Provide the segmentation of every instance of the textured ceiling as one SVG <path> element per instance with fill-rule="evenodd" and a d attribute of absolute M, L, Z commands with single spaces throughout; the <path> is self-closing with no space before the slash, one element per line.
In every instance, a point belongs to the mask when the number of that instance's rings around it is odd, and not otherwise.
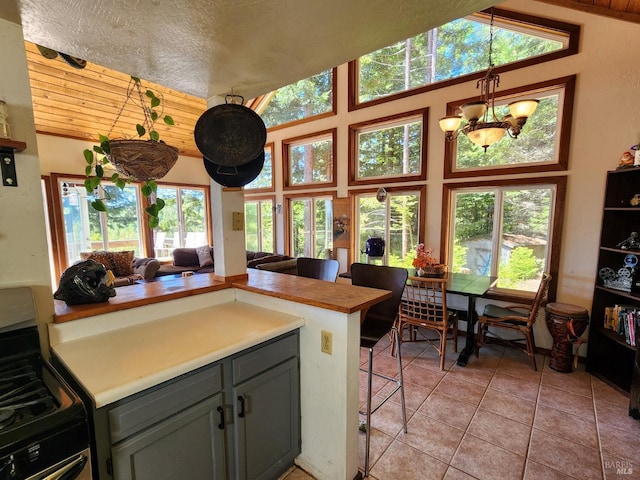
<path fill-rule="evenodd" d="M 120 72 L 133 75 L 203 99 L 234 93 L 251 98 L 268 92 L 439 25 L 498 3 L 492 0 L 149 0 L 1 0 L 0 15 L 6 18 L 18 14 L 26 40 Z"/>

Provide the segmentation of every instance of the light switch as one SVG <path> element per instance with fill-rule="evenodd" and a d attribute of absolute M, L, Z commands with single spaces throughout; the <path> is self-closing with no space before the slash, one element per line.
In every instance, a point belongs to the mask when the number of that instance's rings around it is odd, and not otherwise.
<path fill-rule="evenodd" d="M 232 212 L 232 230 L 236 231 L 240 231 L 244 229 L 244 212 Z"/>

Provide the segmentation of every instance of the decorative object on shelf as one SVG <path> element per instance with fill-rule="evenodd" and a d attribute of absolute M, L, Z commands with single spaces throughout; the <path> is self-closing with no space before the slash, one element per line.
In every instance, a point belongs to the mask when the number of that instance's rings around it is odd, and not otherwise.
<path fill-rule="evenodd" d="M 387 196 L 387 191 L 383 188 L 382 187 L 378 189 L 376 193 L 376 197 L 377 201 L 381 203 L 385 201 Z"/>
<path fill-rule="evenodd" d="M 347 231 L 347 227 L 349 224 L 349 220 L 348 215 L 344 214 L 339 217 L 334 217 L 333 222 L 334 222 L 333 229 L 334 236 L 343 234 Z"/>
<path fill-rule="evenodd" d="M 434 277 L 443 276 L 446 272 L 446 265 L 439 263 L 438 259 L 432 256 L 432 248 L 425 249 L 425 244 L 419 243 L 416 249 L 416 256 L 413 260 L 412 264 L 416 269 L 417 276 L 424 277 Z"/>
<path fill-rule="evenodd" d="M 630 236 L 616 245 L 616 247 L 625 250 L 640 250 L 640 238 L 637 232 L 631 232 Z"/>
<path fill-rule="evenodd" d="M 636 145 L 631 146 L 631 150 L 635 151 L 634 152 L 634 158 L 633 165 L 637 167 L 638 166 L 640 166 L 640 144 L 636 144 Z"/>
<path fill-rule="evenodd" d="M 630 201 L 630 205 L 635 207 L 640 206 L 640 194 L 635 194 L 631 199 Z"/>
<path fill-rule="evenodd" d="M 636 271 L 636 267 L 638 263 L 638 256 L 631 254 L 627 254 L 624 260 L 624 265 L 616 271 L 610 267 L 604 267 L 599 270 L 599 275 L 605 287 L 623 291 L 630 292 L 634 289 L 634 279 L 637 275 Z"/>
<path fill-rule="evenodd" d="M 145 182 L 141 189 L 143 195 L 149 200 L 149 205 L 144 209 L 149 217 L 148 223 L 151 228 L 157 227 L 159 213 L 164 207 L 164 200 L 155 197 L 157 186 L 155 180 L 164 177 L 177 161 L 179 150 L 163 142 L 154 126 L 156 121 L 160 119 L 167 125 L 174 125 L 173 117 L 163 114 L 162 99 L 148 88 L 143 95 L 140 78 L 131 76 L 125 100 L 116 117 L 107 136 L 99 135 L 100 144 L 83 151 L 87 165 L 85 169 L 85 187 L 88 194 L 98 196 L 90 205 L 97 211 L 107 211 L 104 200 L 108 198 L 106 190 L 99 188 L 105 175 L 105 166 L 112 165 L 117 171 L 110 176 L 110 180 L 121 189 L 133 181 Z M 142 110 L 142 123 L 136 124 L 136 134 L 133 138 L 113 139 L 110 136 L 118 121 L 125 107 L 129 101 Z"/>
<path fill-rule="evenodd" d="M 11 130 L 10 125 L 8 119 L 8 110 L 6 102 L 2 99 L 0 99 L 0 138 L 4 138 L 11 139 Z"/>
<path fill-rule="evenodd" d="M 65 270 L 60 279 L 58 288 L 54 294 L 54 299 L 63 300 L 68 305 L 74 305 L 106 302 L 111 297 L 117 296 L 115 289 L 111 286 L 114 278 L 113 273 L 105 268 L 103 264 L 91 259 L 74 264 Z"/>
<path fill-rule="evenodd" d="M 481 91 L 481 100 L 463 104 L 460 108 L 462 115 L 447 116 L 440 119 L 439 124 L 444 133 L 447 140 L 452 142 L 462 132 L 475 144 L 483 147 L 486 153 L 487 148 L 501 139 L 506 133 L 513 138 L 517 138 L 528 119 L 536 110 L 539 100 L 535 99 L 519 100 L 508 104 L 509 114 L 501 119 L 497 118 L 495 111 L 495 91 L 499 83 L 499 75 L 494 73 L 494 64 L 492 59 L 493 45 L 494 13 L 492 8 L 490 24 L 489 55 L 488 62 L 489 66 L 484 77 L 477 82 L 477 86 Z M 467 123 L 461 126 L 463 118 Z"/>
<path fill-rule="evenodd" d="M 617 170 L 625 169 L 634 167 L 634 155 L 629 151 L 625 151 L 621 156 L 616 169 Z"/>

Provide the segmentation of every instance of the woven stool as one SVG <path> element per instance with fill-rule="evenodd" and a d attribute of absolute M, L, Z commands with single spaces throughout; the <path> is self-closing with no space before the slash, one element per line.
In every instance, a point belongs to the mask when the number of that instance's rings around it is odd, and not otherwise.
<path fill-rule="evenodd" d="M 545 308 L 546 312 L 546 325 L 553 339 L 553 344 L 551 353 L 550 368 L 559 372 L 568 373 L 572 371 L 573 346 L 582 344 L 586 341 L 580 337 L 586 329 L 589 322 L 589 315 L 587 310 L 579 306 L 563 303 L 548 303 Z M 577 352 L 573 363 L 577 368 Z"/>

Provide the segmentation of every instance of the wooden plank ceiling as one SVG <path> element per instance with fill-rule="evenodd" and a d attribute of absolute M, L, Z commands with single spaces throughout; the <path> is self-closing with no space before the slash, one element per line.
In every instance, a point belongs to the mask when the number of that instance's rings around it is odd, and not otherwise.
<path fill-rule="evenodd" d="M 97 141 L 99 134 L 107 135 L 111 130 L 112 137 L 135 136 L 135 125 L 142 122 L 142 110 L 129 101 L 112 130 L 113 123 L 124 103 L 130 76 L 88 62 L 84 69 L 71 68 L 60 56 L 53 59 L 45 58 L 34 44 L 25 41 L 36 129 L 37 133 L 91 141 Z M 194 126 L 198 119 L 207 108 L 206 100 L 184 94 L 141 79 L 142 86 L 163 97 L 164 113 L 173 116 L 175 126 L 168 126 L 159 121 L 155 125 L 161 140 L 178 148 L 183 156 L 202 157 L 195 144 L 193 137 Z"/>
<path fill-rule="evenodd" d="M 34 44 L 25 41 L 26 46 L 36 129 L 37 133 L 91 141 L 97 141 L 99 133 L 106 135 L 112 130 L 114 137 L 124 132 L 131 137 L 135 131 L 135 124 L 141 122 L 141 111 L 129 102 L 121 115 L 117 125 L 111 128 L 124 101 L 130 76 L 88 62 L 85 69 L 74 69 L 59 57 L 52 59 L 45 58 Z M 143 86 L 163 95 L 165 108 L 164 113 L 173 116 L 176 125 L 169 127 L 160 124 L 156 125 L 162 140 L 179 148 L 182 155 L 201 157 L 193 138 L 193 132 L 196 121 L 207 108 L 205 99 L 198 98 L 142 80 Z M 543 2 L 627 21 L 640 23 L 640 0 L 538 0 Z"/>

